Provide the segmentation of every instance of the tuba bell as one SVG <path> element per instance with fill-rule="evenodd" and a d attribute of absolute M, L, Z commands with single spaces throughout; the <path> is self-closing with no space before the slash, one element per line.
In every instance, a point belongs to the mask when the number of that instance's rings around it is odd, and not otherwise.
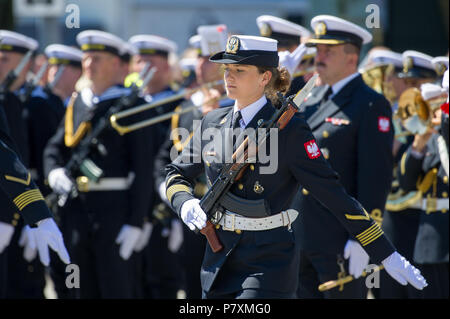
<path fill-rule="evenodd" d="M 386 63 L 377 63 L 377 64 L 366 66 L 368 67 L 363 68 L 360 72 L 365 83 L 374 90 L 379 93 L 385 96 L 388 101 L 392 104 L 396 101 L 397 95 L 391 83 L 387 81 L 387 80 L 394 70 L 394 65 Z"/>
<path fill-rule="evenodd" d="M 426 101 L 422 96 L 421 91 L 417 88 L 409 88 L 402 93 L 399 99 L 398 108 L 393 117 L 400 120 L 407 131 L 412 134 L 425 134 L 428 128 L 432 127 L 432 121 L 434 112 L 446 101 L 446 97 L 440 96 Z"/>

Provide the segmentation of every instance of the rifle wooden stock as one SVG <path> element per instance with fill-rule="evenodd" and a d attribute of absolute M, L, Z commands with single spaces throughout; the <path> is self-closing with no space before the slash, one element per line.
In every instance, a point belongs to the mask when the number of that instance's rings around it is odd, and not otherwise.
<path fill-rule="evenodd" d="M 221 244 L 219 239 L 215 231 L 215 228 L 211 221 L 208 220 L 205 227 L 200 231 L 207 239 L 209 245 L 214 253 L 221 251 L 223 249 L 223 245 Z"/>

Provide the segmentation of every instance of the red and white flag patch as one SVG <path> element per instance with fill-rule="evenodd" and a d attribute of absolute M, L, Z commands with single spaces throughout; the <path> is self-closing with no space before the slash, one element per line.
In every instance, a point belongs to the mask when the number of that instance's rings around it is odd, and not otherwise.
<path fill-rule="evenodd" d="M 320 150 L 315 140 L 311 140 L 311 141 L 305 143 L 304 146 L 309 158 L 312 159 L 318 158 L 321 154 Z"/>
<path fill-rule="evenodd" d="M 380 116 L 379 118 L 378 116 L 378 127 L 379 131 L 385 133 L 390 131 L 390 122 L 388 117 L 384 117 Z"/>

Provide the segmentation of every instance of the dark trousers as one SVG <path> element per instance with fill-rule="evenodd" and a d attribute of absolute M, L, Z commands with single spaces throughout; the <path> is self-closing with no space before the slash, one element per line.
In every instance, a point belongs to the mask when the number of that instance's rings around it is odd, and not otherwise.
<path fill-rule="evenodd" d="M 422 274 L 427 281 L 428 286 L 422 290 L 421 295 L 423 299 L 449 299 L 449 263 L 440 263 L 438 264 L 425 264 L 419 265 L 419 270 L 420 268 Z"/>
<path fill-rule="evenodd" d="M 154 226 L 148 245 L 143 249 L 143 276 L 144 280 L 143 295 L 144 299 L 176 299 L 178 290 L 184 288 L 183 272 L 180 263 L 179 257 L 177 253 L 172 253 L 168 248 L 168 237 L 162 236 L 163 225 L 159 223 Z"/>
<path fill-rule="evenodd" d="M 181 250 L 181 263 L 184 269 L 185 285 L 186 299 L 202 299 L 202 291 L 200 277 L 200 272 L 203 260 L 204 252 L 205 252 L 206 238 L 202 235 L 196 234 L 183 224 L 183 229 L 184 241 Z"/>
<path fill-rule="evenodd" d="M 324 292 L 320 292 L 318 289 L 319 285 L 328 281 L 337 279 L 340 268 L 337 262 L 338 256 L 334 254 L 321 253 L 315 252 L 308 252 L 301 249 L 300 254 L 299 281 L 299 286 L 297 292 L 297 297 L 301 299 L 366 299 L 368 290 L 365 284 L 365 279 L 361 278 L 345 284 L 343 290 L 339 292 L 339 287 L 334 288 Z M 348 275 L 348 261 L 344 260 L 344 267 Z"/>
<path fill-rule="evenodd" d="M 8 247 L 6 247 L 4 251 L 0 254 L 0 299 L 2 299 L 6 298 L 7 282 L 7 269 L 8 265 L 7 260 Z"/>
<path fill-rule="evenodd" d="M 22 220 L 21 220 L 16 228 L 8 249 L 8 267 L 7 290 L 6 298 L 11 299 L 44 299 L 45 275 L 45 268 L 40 261 L 38 253 L 35 259 L 30 262 L 26 261 L 23 257 L 24 248 L 19 246 L 18 244 L 24 224 Z"/>
<path fill-rule="evenodd" d="M 235 293 L 223 294 L 213 294 L 209 293 L 207 298 L 204 295 L 204 299 L 294 299 L 296 298 L 295 294 L 289 293 L 284 293 L 269 291 L 258 289 L 244 289 Z"/>
<path fill-rule="evenodd" d="M 84 206 L 77 200 L 72 201 L 62 214 L 64 214 L 64 231 L 63 235 L 70 255 L 72 264 L 78 265 L 80 273 L 80 288 L 71 288 L 68 293 L 74 298 L 90 299 L 94 298 L 113 299 L 121 299 L 134 298 L 134 274 L 135 268 L 134 259 L 124 260 L 119 255 L 120 246 L 114 243 L 121 228 L 126 222 L 126 207 L 119 197 L 111 197 L 108 201 L 98 198 L 98 203 L 104 207 Z"/>
<path fill-rule="evenodd" d="M 416 289 L 410 285 L 404 286 L 399 283 L 394 279 L 383 269 L 380 273 L 380 288 L 374 290 L 378 290 L 378 299 L 415 299 L 422 298 L 422 292 Z M 421 268 L 417 265 L 413 265 L 417 268 Z M 425 277 L 428 280 L 429 279 Z"/>

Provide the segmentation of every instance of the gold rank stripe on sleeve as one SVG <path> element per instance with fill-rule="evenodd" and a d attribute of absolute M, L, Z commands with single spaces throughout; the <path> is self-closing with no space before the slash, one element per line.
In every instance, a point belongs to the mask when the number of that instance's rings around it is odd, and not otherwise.
<path fill-rule="evenodd" d="M 369 244 L 375 240 L 383 234 L 383 232 L 376 222 L 373 225 L 358 235 L 356 237 L 362 246 L 365 246 Z"/>
<path fill-rule="evenodd" d="M 30 184 L 31 180 L 31 175 L 32 174 L 28 173 L 28 176 L 26 180 L 24 179 L 19 178 L 12 176 L 6 175 L 4 176 L 6 180 L 10 180 L 9 181 L 21 183 L 27 186 Z"/>
<path fill-rule="evenodd" d="M 345 217 L 350 220 L 370 220 L 370 218 L 367 212 L 364 209 L 364 215 L 355 215 L 345 214 Z"/>
<path fill-rule="evenodd" d="M 176 174 L 170 177 L 169 178 L 166 183 L 166 188 L 174 178 L 182 176 L 180 174 Z"/>
<path fill-rule="evenodd" d="M 37 201 L 44 200 L 44 199 L 39 189 L 33 189 L 23 193 L 16 197 L 13 201 L 17 208 L 21 211 L 27 206 L 33 202 Z"/>
<path fill-rule="evenodd" d="M 166 194 L 166 195 L 170 203 L 172 198 L 176 193 L 181 192 L 186 192 L 192 194 L 191 190 L 188 186 L 184 185 L 180 185 L 179 184 L 171 186 L 167 189 Z"/>

